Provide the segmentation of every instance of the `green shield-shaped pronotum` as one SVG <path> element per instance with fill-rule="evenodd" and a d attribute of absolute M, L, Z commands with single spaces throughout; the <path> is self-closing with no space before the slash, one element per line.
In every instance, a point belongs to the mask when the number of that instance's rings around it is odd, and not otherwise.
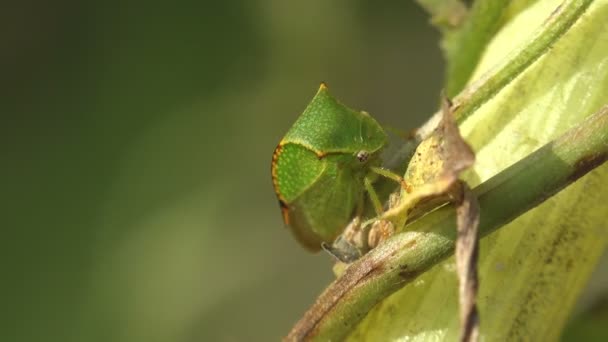
<path fill-rule="evenodd" d="M 370 171 L 370 166 L 380 164 L 379 154 L 386 143 L 387 136 L 381 126 L 367 113 L 354 111 L 341 104 L 329 94 L 326 86 L 323 83 L 309 105 L 280 142 L 274 151 L 271 168 L 273 184 L 279 201 L 284 221 L 301 243 L 309 249 L 315 251 L 320 249 L 321 242 L 331 242 L 338 236 L 353 217 L 357 209 L 361 209 L 365 191 L 364 179 Z"/>

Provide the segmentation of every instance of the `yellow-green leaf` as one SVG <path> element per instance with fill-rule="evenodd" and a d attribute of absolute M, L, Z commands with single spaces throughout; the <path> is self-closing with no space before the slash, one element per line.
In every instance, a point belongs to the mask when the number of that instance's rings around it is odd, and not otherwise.
<path fill-rule="evenodd" d="M 547 201 L 482 241 L 480 261 L 480 293 L 481 339 L 488 341 L 517 340 L 557 340 L 578 295 L 607 244 L 608 234 L 605 218 L 608 175 L 608 167 L 604 165 Z M 595 1 L 578 21 L 548 52 L 461 125 L 461 132 L 476 152 L 477 160 L 471 172 L 464 177 L 472 186 L 481 183 L 578 123 L 608 102 L 608 0 Z M 382 302 L 371 311 L 351 336 L 351 340 L 386 340 L 455 341 L 458 335 L 457 282 L 453 258 L 450 258 Z M 486 49 L 472 80 L 502 60 L 560 5 L 560 1 L 541 0 L 517 13 L 497 34 Z"/>

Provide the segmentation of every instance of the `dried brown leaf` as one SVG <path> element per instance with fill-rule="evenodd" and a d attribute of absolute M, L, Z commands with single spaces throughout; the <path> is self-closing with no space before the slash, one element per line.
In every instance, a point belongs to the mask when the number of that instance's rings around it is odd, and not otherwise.
<path fill-rule="evenodd" d="M 401 192 L 401 199 L 397 205 L 392 207 L 382 215 L 381 219 L 392 221 L 400 230 L 405 224 L 411 211 L 418 205 L 433 199 L 439 199 L 439 202 L 445 202 L 451 187 L 457 182 L 460 172 L 473 165 L 475 159 L 474 152 L 461 136 L 454 120 L 452 103 L 445 97 L 442 102 L 442 116 L 441 120 L 432 133 L 419 144 L 404 176 L 407 187 Z"/>

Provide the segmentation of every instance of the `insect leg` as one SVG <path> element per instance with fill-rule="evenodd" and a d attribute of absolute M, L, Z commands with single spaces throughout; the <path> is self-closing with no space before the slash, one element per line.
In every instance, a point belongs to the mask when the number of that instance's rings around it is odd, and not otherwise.
<path fill-rule="evenodd" d="M 373 166 L 369 168 L 375 173 L 384 177 L 391 179 L 400 184 L 403 189 L 407 192 L 411 192 L 411 189 L 409 185 L 405 182 L 404 178 L 397 174 L 387 169 Z"/>
<path fill-rule="evenodd" d="M 364 179 L 364 186 L 370 197 L 370 199 L 373 205 L 377 215 L 379 216 L 383 213 L 383 209 L 382 204 L 374 188 L 373 189 L 372 181 L 368 175 Z"/>

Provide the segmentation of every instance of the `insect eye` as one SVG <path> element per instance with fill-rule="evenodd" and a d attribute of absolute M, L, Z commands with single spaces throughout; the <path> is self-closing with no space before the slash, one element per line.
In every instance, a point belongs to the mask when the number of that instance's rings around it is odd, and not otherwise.
<path fill-rule="evenodd" d="M 366 162 L 369 156 L 369 153 L 366 151 L 359 151 L 358 153 L 357 151 L 356 157 L 361 163 Z"/>

